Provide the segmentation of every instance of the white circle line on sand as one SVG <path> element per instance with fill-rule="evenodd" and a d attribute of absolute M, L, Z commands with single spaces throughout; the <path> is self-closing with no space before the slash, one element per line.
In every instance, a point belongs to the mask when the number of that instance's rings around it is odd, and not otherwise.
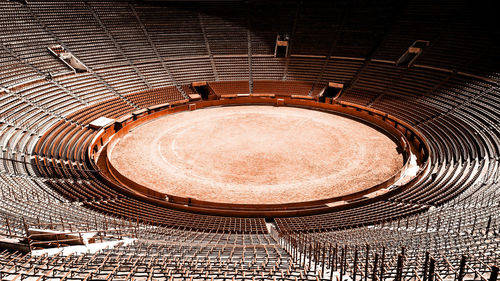
<path fill-rule="evenodd" d="M 178 176 L 182 175 L 186 179 L 194 179 L 199 183 L 222 186 L 236 188 L 250 188 L 262 191 L 270 188 L 276 184 L 261 184 L 257 185 L 253 184 L 244 184 L 228 183 L 217 181 L 191 173 L 189 174 L 185 173 L 184 169 L 180 168 L 164 157 L 164 153 L 168 151 L 162 151 L 160 143 L 158 145 L 160 148 L 160 156 L 167 166 L 172 167 L 176 170 Z M 349 165 L 347 169 L 344 169 L 336 175 L 329 174 L 322 177 L 286 183 L 290 188 L 299 188 L 306 185 L 322 182 L 330 178 L 346 175 L 354 169 L 361 161 L 359 157 L 355 157 L 353 162 Z M 182 136 L 190 127 L 185 127 L 180 131 L 175 134 L 171 146 L 172 151 L 179 160 L 183 160 L 176 151 L 175 144 L 176 138 Z M 282 117 L 282 114 L 274 112 L 272 113 L 266 113 L 267 116 Z M 220 117 L 228 117 L 233 116 L 236 114 L 228 112 L 220 115 Z M 335 128 L 331 123 L 321 122 L 325 125 L 331 128 Z M 303 116 L 299 114 L 293 114 L 288 116 L 298 117 L 302 118 Z M 167 134 L 170 130 L 163 133 L 158 139 Z M 298 122 L 306 123 L 306 119 L 303 119 Z M 316 121 L 311 117 L 307 116 L 309 120 Z M 190 120 L 192 124 L 198 120 Z M 173 129 L 181 126 L 179 125 L 171 128 Z M 262 113 L 257 111 L 252 113 L 256 113 L 260 114 Z M 356 148 L 360 145 L 356 143 Z M 244 113 L 235 113 L 238 114 L 246 114 Z"/>

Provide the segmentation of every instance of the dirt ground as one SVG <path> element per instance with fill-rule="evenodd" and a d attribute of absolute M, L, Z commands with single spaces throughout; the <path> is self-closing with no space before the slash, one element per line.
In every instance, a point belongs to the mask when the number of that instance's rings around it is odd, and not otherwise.
<path fill-rule="evenodd" d="M 396 144 L 383 134 L 368 126 L 345 117 L 306 109 L 264 106 L 235 106 L 203 109 L 169 115 L 152 121 L 134 129 L 115 144 L 110 151 L 110 162 L 124 175 L 135 181 L 152 189 L 169 194 L 215 202 L 253 204 L 288 203 L 323 199 L 351 193 L 368 188 L 389 178 L 402 166 L 402 156 L 396 152 Z"/>

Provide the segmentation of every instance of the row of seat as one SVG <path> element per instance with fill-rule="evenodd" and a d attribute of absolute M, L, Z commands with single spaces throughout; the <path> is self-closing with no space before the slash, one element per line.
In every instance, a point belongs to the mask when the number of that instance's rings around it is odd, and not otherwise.
<path fill-rule="evenodd" d="M 425 274 L 426 251 L 435 262 L 435 278 L 457 278 L 462 255 L 466 255 L 466 279 L 487 279 L 499 260 L 498 231 L 499 134 L 497 77 L 493 64 L 495 50 L 488 45 L 490 34 L 476 32 L 478 25 L 459 24 L 457 32 L 444 31 L 434 20 L 448 16 L 462 6 L 452 3 L 441 13 L 429 1 L 411 2 L 399 18 L 399 6 L 392 1 L 371 4 L 369 9 L 357 9 L 349 1 L 321 4 L 305 2 L 282 5 L 280 14 L 269 8 L 270 3 L 233 3 L 202 4 L 196 9 L 186 9 L 182 2 L 167 6 L 140 3 L 89 1 L 31 2 L 27 5 L 10 2 L 1 2 L 0 93 L 0 237 L 26 237 L 25 225 L 51 224 L 57 221 L 96 231 L 113 219 L 124 225 L 133 221 L 138 228 L 121 234 L 139 239 L 134 244 L 78 255 L 37 256 L 8 251 L 0 252 L 0 279 L 138 279 L 331 280 L 334 270 L 366 279 L 376 275 L 397 279 L 399 254 L 402 258 L 403 276 L 417 280 Z M 87 144 L 96 132 L 86 126 L 100 116 L 115 118 L 152 104 L 186 98 L 183 94 L 192 93 L 189 83 L 207 80 L 212 89 L 220 94 L 263 92 L 315 94 L 329 82 L 347 83 L 340 100 L 351 101 L 390 113 L 414 125 L 425 135 L 431 146 L 431 167 L 414 187 L 384 201 L 340 212 L 306 217 L 277 219 L 267 225 L 264 220 L 207 216 L 179 212 L 124 196 L 95 174 L 86 158 Z M 62 44 L 91 69 L 88 73 L 72 74 L 45 48 L 50 44 Z M 426 38 L 431 44 L 411 68 L 396 67 L 394 63 L 413 41 Z M 290 57 L 273 58 L 276 34 L 284 31 L 290 32 Z M 291 245 L 284 239 L 288 234 L 308 242 Z M 429 9 L 437 15 L 428 22 L 419 18 Z M 158 94 L 157 88 L 168 89 L 168 95 Z M 271 20 L 264 16 L 269 9 L 274 14 Z M 377 18 L 367 22 L 374 10 Z M 459 44 L 471 35 L 474 40 Z M 483 75 L 479 78 L 460 71 Z"/>

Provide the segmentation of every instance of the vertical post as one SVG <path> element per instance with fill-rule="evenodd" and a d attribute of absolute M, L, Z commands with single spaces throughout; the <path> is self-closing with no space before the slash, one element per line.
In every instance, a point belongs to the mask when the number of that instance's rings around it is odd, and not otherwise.
<path fill-rule="evenodd" d="M 435 262 L 434 258 L 431 257 L 430 260 L 429 270 L 428 279 L 429 281 L 433 281 L 434 280 L 435 268 Z"/>
<path fill-rule="evenodd" d="M 377 253 L 375 253 L 374 263 L 373 264 L 372 281 L 376 281 L 377 279 L 377 267 L 379 254 Z"/>
<path fill-rule="evenodd" d="M 492 272 L 491 270 L 489 281 L 497 281 L 498 278 L 499 268 L 498 266 L 492 266 Z"/>
<path fill-rule="evenodd" d="M 354 256 L 354 261 L 353 272 L 353 276 L 352 280 L 355 281 L 356 281 L 357 268 L 358 258 L 358 249 L 356 245 Z"/>
<path fill-rule="evenodd" d="M 338 244 L 336 244 L 334 252 L 334 266 L 336 271 L 338 271 L 338 266 L 337 268 L 338 262 Z"/>
<path fill-rule="evenodd" d="M 136 231 L 135 229 L 136 235 L 136 239 L 138 237 L 139 223 L 139 219 L 137 215 L 136 218 Z"/>
<path fill-rule="evenodd" d="M 286 242 L 287 237 L 285 236 L 284 235 L 281 239 L 281 243 L 283 246 L 286 252 L 288 252 L 288 246 Z"/>
<path fill-rule="evenodd" d="M 461 223 L 462 217 L 459 217 L 458 226 L 458 228 L 457 233 L 460 234 L 461 230 Z"/>
<path fill-rule="evenodd" d="M 333 279 L 333 275 L 334 269 L 333 265 L 334 259 L 332 255 L 332 247 L 330 243 L 330 281 Z"/>
<path fill-rule="evenodd" d="M 474 234 L 477 220 L 477 215 L 475 215 L 474 220 L 473 227 L 472 228 L 471 235 L 473 235 Z"/>
<path fill-rule="evenodd" d="M 379 280 L 383 280 L 384 271 L 385 269 L 384 270 L 385 264 L 384 266 L 385 260 L 385 247 L 383 247 L 382 252 L 382 254 L 380 266 L 380 275 Z"/>
<path fill-rule="evenodd" d="M 11 237 L 12 236 L 9 220 L 7 216 L 6 218 L 6 222 L 8 230 L 9 236 Z"/>
<path fill-rule="evenodd" d="M 344 267 L 344 263 L 343 263 L 344 261 L 345 247 L 341 247 L 342 253 L 341 251 L 340 264 L 340 280 L 343 280 L 343 276 L 344 272 L 343 271 Z"/>
<path fill-rule="evenodd" d="M 299 240 L 299 234 L 295 234 L 297 235 L 294 238 L 294 261 L 300 263 L 300 260 L 298 259 L 299 251 L 298 247 L 299 245 L 300 244 L 298 238 Z"/>
<path fill-rule="evenodd" d="M 301 263 L 302 267 L 305 267 L 306 265 L 307 246 L 305 239 L 305 237 L 302 237 L 302 243 L 301 247 L 302 249 L 302 253 L 300 255 L 302 259 L 303 257 L 303 261 Z"/>
<path fill-rule="evenodd" d="M 333 263 L 332 265 L 333 261 L 333 257 L 331 257 L 330 264 L 330 281 L 334 280 L 333 279 Z M 331 247 L 333 245 L 330 245 L 330 249 Z"/>
<path fill-rule="evenodd" d="M 24 216 L 23 215 L 22 220 L 24 229 L 27 237 L 29 237 L 29 233 L 28 229 L 29 229 L 26 223 Z"/>
<path fill-rule="evenodd" d="M 333 270 L 332 265 L 332 246 L 330 242 L 329 245 L 329 254 L 328 263 L 330 266 L 330 270 Z"/>
<path fill-rule="evenodd" d="M 285 237 L 284 241 L 285 243 L 285 247 L 289 255 L 290 254 L 291 256 L 291 252 L 290 249 L 291 251 L 290 242 L 290 236 L 288 235 L 286 236 Z"/>
<path fill-rule="evenodd" d="M 307 254 L 306 252 L 307 248 L 306 247 L 305 239 L 303 236 L 302 241 L 301 249 L 302 247 L 301 260 L 303 257 L 303 260 L 301 264 L 304 268 L 305 264 L 306 254 Z"/>
<path fill-rule="evenodd" d="M 300 266 L 300 262 L 302 257 L 301 247 L 302 245 L 301 236 L 299 233 L 298 236 L 296 238 L 296 255 L 297 261 L 299 264 Z"/>
<path fill-rule="evenodd" d="M 316 274 L 317 270 L 318 254 L 318 242 L 315 242 L 314 245 L 314 271 Z"/>
<path fill-rule="evenodd" d="M 457 277 L 457 281 L 463 281 L 463 280 L 465 273 L 466 257 L 465 255 L 462 255 L 460 263 L 459 272 Z"/>
<path fill-rule="evenodd" d="M 344 274 L 346 274 L 347 270 L 347 253 L 348 249 L 347 245 L 344 245 L 343 260 L 343 267 L 342 269 Z"/>
<path fill-rule="evenodd" d="M 293 235 L 292 253 L 292 257 L 294 262 L 297 261 L 297 237 L 295 235 L 297 234 Z"/>
<path fill-rule="evenodd" d="M 403 257 L 400 253 L 398 256 L 397 264 L 396 273 L 395 281 L 400 281 L 402 280 L 403 262 Z"/>
<path fill-rule="evenodd" d="M 369 252 L 370 248 L 368 244 L 366 246 L 366 251 L 365 264 L 364 281 L 367 281 L 368 277 L 368 270 L 369 256 Z"/>
<path fill-rule="evenodd" d="M 321 275 L 324 276 L 325 264 L 325 245 L 323 244 L 322 248 L 321 246 L 322 252 L 321 250 L 322 254 L 322 264 Z"/>
<path fill-rule="evenodd" d="M 492 221 L 491 214 L 488 219 L 486 230 L 486 236 L 487 238 L 490 229 L 491 223 L 491 219 Z"/>
<path fill-rule="evenodd" d="M 312 245 L 310 242 L 308 245 L 309 250 L 309 254 L 308 258 L 309 258 L 308 264 L 308 268 L 312 267 L 311 266 L 312 252 Z"/>
<path fill-rule="evenodd" d="M 28 243 L 29 250 L 31 251 L 31 240 L 28 229 L 29 229 L 26 223 L 24 216 L 23 215 L 22 220 L 25 231 Z"/>
<path fill-rule="evenodd" d="M 423 271 L 423 276 L 422 280 L 425 281 L 427 281 L 427 272 L 429 260 L 429 257 L 430 255 L 428 251 L 426 251 L 425 256 L 424 266 Z"/>

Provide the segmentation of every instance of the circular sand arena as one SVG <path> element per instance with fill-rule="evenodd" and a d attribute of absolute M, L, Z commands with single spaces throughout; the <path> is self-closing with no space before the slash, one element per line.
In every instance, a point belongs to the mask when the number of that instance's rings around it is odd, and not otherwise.
<path fill-rule="evenodd" d="M 301 108 L 261 106 L 233 106 L 202 109 L 167 115 L 135 128 L 110 147 L 109 156 L 112 165 L 124 176 L 151 189 L 172 195 L 219 203 L 254 204 L 280 204 L 320 200 L 348 194 L 369 188 L 390 178 L 403 166 L 403 158 L 396 150 L 397 145 L 385 135 L 372 127 L 348 118 L 333 114 Z"/>

